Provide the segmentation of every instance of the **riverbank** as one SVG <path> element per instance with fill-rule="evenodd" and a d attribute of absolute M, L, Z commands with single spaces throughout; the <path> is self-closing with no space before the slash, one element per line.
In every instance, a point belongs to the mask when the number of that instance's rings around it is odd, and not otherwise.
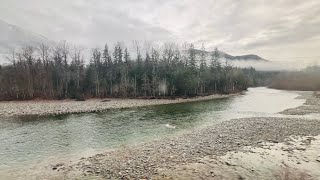
<path fill-rule="evenodd" d="M 158 140 L 151 142 L 128 147 L 123 147 L 116 150 L 81 159 L 77 162 L 55 164 L 47 167 L 50 173 L 47 177 L 60 178 L 74 178 L 78 177 L 92 179 L 100 179 L 108 178 L 117 179 L 121 178 L 126 179 L 202 179 L 284 179 L 288 177 L 311 179 L 319 179 L 320 155 L 317 149 L 319 148 L 320 123 L 320 119 L 304 118 L 301 116 L 295 118 L 277 117 L 243 118 L 222 122 L 216 125 L 184 134 L 180 136 Z M 313 96 L 306 101 L 315 111 L 308 110 L 304 114 L 313 113 L 317 113 L 319 106 L 319 97 Z"/>
<path fill-rule="evenodd" d="M 239 94 L 220 95 L 216 94 L 214 95 L 205 96 L 183 99 L 184 98 L 170 99 L 113 99 L 90 99 L 85 101 L 63 100 L 53 100 L 45 101 L 47 100 L 17 101 L 4 101 L 0 102 L 0 117 L 38 116 L 57 115 L 76 113 L 81 113 L 98 112 L 115 109 L 133 108 L 140 107 L 156 105 L 168 104 L 183 103 L 189 102 L 202 101 L 225 98 L 231 97 Z"/>
<path fill-rule="evenodd" d="M 281 114 L 290 115 L 299 115 L 316 114 L 320 114 L 320 92 L 315 92 L 311 98 L 307 98 L 306 103 L 305 101 L 304 105 L 295 108 L 291 108 L 281 112 Z"/>

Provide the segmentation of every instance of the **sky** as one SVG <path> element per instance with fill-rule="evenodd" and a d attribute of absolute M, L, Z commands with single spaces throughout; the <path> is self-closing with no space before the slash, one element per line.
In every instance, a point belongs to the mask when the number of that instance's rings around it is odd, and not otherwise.
<path fill-rule="evenodd" d="M 65 40 L 72 43 L 87 47 L 101 47 L 106 43 L 112 44 L 117 41 L 132 42 L 132 40 L 159 42 L 171 42 L 180 43 L 187 42 L 194 43 L 199 48 L 203 43 L 207 50 L 212 50 L 216 47 L 223 51 L 233 55 L 256 54 L 266 59 L 290 65 L 309 64 L 320 62 L 320 0 L 314 0 L 220 0 L 121 0 L 4 0 L 0 1 L 0 19 L 34 32 L 41 34 L 54 41 Z"/>

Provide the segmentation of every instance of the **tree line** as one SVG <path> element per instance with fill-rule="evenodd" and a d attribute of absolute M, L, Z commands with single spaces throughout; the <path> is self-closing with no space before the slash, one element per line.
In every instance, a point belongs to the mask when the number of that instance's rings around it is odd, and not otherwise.
<path fill-rule="evenodd" d="M 217 48 L 211 53 L 206 52 L 203 45 L 200 51 L 195 49 L 193 44 L 185 45 L 183 51 L 173 44 L 165 44 L 160 48 L 155 48 L 150 46 L 143 51 L 139 43 L 135 43 L 134 52 L 130 52 L 124 43 L 117 43 L 111 48 L 106 44 L 102 50 L 96 48 L 92 49 L 90 57 L 90 63 L 85 63 L 82 48 L 72 47 L 65 41 L 63 41 L 52 47 L 43 43 L 37 47 L 29 46 L 24 47 L 17 51 L 13 51 L 8 58 L 10 65 L 0 66 L 0 100 L 23 100 L 39 98 L 44 99 L 59 99 L 74 98 L 80 100 L 95 97 L 119 97 L 123 98 L 136 97 L 142 97 L 155 98 L 164 97 L 187 96 L 207 95 L 215 93 L 230 93 L 245 90 L 250 84 L 250 74 L 253 70 L 243 69 L 232 67 L 229 61 L 223 61 L 220 56 Z"/>

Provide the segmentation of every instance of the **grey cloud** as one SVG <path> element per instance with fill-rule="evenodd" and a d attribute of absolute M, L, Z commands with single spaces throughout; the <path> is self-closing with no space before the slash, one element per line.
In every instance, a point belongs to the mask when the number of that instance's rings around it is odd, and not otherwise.
<path fill-rule="evenodd" d="M 27 29 L 44 35 L 53 40 L 59 40 L 63 39 L 86 46 L 101 46 L 106 42 L 141 40 L 160 41 L 164 42 L 173 41 L 180 43 L 187 41 L 195 43 L 196 47 L 200 47 L 204 42 L 208 50 L 212 50 L 215 46 L 219 46 L 222 50 L 236 54 L 243 53 L 259 53 L 263 56 L 275 56 L 279 51 L 275 48 L 281 46 L 282 51 L 293 52 L 298 48 L 304 47 L 309 40 L 314 42 L 308 44 L 309 48 L 303 50 L 304 54 L 316 48 L 310 48 L 311 45 L 315 46 L 320 44 L 320 38 L 314 38 L 320 36 L 320 1 L 316 0 L 301 1 L 301 0 L 262 1 L 250 0 L 227 0 L 219 1 L 205 0 L 201 1 L 195 0 L 142 0 L 138 1 L 126 0 L 110 0 L 106 1 L 98 0 L 30 0 L 26 1 L 14 0 L 2 0 L 0 8 L 0 18 Z M 291 45 L 296 43 L 301 43 L 300 47 Z"/>
<path fill-rule="evenodd" d="M 320 28 L 320 20 L 317 15 L 320 14 L 320 8 L 308 12 L 298 17 L 300 18 L 297 22 L 293 24 L 285 18 L 280 18 L 279 21 L 262 31 L 265 39 L 260 39 L 258 38 L 254 41 L 245 45 L 245 48 L 252 48 L 262 46 L 266 46 L 281 45 L 291 43 L 298 43 L 302 41 L 308 40 L 313 38 L 319 36 Z"/>
<path fill-rule="evenodd" d="M 102 1 L 78 1 L 68 1 L 68 3 L 63 1 L 55 1 L 56 5 L 54 5 L 53 1 L 39 1 L 33 0 L 35 6 L 31 6 L 22 2 L 8 2 L 8 6 L 12 9 L 16 8 L 17 12 L 20 11 L 23 13 L 16 13 L 14 10 L 5 12 L 9 14 L 0 14 L 0 19 L 2 15 L 7 19 L 12 20 L 14 24 L 16 24 L 33 31 L 38 32 L 46 36 L 55 40 L 68 40 L 75 43 L 79 43 L 83 45 L 88 45 L 95 46 L 109 41 L 114 42 L 118 40 L 122 40 L 126 41 L 133 40 L 162 40 L 166 41 L 173 36 L 168 31 L 164 29 L 131 17 L 123 12 L 121 8 L 131 8 L 125 3 L 130 1 L 123 1 L 122 3 L 109 1 L 105 3 Z M 15 6 L 15 4 L 25 4 L 25 7 Z M 112 7 L 117 3 L 119 7 Z"/>

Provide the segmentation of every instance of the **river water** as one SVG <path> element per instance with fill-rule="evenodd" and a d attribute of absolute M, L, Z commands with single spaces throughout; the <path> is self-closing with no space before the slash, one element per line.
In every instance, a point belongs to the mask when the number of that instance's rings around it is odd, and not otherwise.
<path fill-rule="evenodd" d="M 209 101 L 178 104 L 151 106 L 147 107 L 122 110 L 114 110 L 101 113 L 72 114 L 57 117 L 53 117 L 21 119 L 1 119 L 0 124 L 0 170 L 13 168 L 17 169 L 22 166 L 40 163 L 45 160 L 56 160 L 75 159 L 101 152 L 122 146 L 144 142 L 167 136 L 171 136 L 188 131 L 212 125 L 219 122 L 235 118 L 262 116 L 282 116 L 276 113 L 303 104 L 305 100 L 297 98 L 299 94 L 292 92 L 270 89 L 261 87 L 259 88 L 251 88 L 243 95 L 235 96 L 230 98 L 213 100 Z"/>

